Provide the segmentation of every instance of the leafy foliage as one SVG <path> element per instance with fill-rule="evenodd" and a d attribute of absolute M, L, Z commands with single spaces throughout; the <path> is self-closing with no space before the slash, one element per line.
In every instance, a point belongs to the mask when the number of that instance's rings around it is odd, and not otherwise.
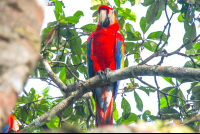
<path fill-rule="evenodd" d="M 197 22 L 200 23 L 200 16 L 196 16 L 194 15 L 200 12 L 200 2 L 197 0 L 145 0 L 141 4 L 147 8 L 146 16 L 142 17 L 139 22 L 142 33 L 135 30 L 133 25 L 137 18 L 135 13 L 129 8 L 122 7 L 123 4 L 128 3 L 132 6 L 140 3 L 140 0 L 114 0 L 115 5 L 112 5 L 115 11 L 120 27 L 119 31 L 123 36 L 125 40 L 126 51 L 125 54 L 125 67 L 129 66 L 129 62 L 128 57 L 132 55 L 136 64 L 144 64 L 140 54 L 144 49 L 157 55 L 153 57 L 160 56 L 161 60 L 157 65 L 162 65 L 164 57 L 172 56 L 176 54 L 189 58 L 190 60 L 185 63 L 184 67 L 195 68 L 200 68 L 200 42 L 197 40 L 198 38 L 196 26 Z M 116 125 L 123 124 L 129 124 L 134 123 L 141 119 L 149 122 L 158 119 L 176 119 L 183 120 L 196 115 L 200 107 L 198 100 L 199 100 L 200 88 L 198 80 L 175 79 L 170 77 L 161 77 L 170 85 L 162 89 L 158 87 L 154 87 L 146 81 L 145 85 L 134 82 L 137 80 L 144 83 L 142 79 L 135 77 L 137 78 L 131 78 L 129 83 L 123 89 L 121 107 L 123 111 L 122 116 L 114 104 L 113 117 Z M 54 13 L 56 18 L 56 22 L 49 22 L 47 27 L 42 32 L 41 38 L 42 54 L 48 61 L 54 73 L 58 75 L 60 79 L 64 84 L 69 85 L 79 81 L 78 79 L 82 74 L 86 80 L 88 77 L 86 63 L 86 51 L 87 43 L 82 41 L 81 36 L 87 36 L 96 29 L 96 24 L 86 24 L 80 28 L 76 29 L 76 24 L 80 22 L 80 18 L 84 16 L 84 12 L 80 11 L 75 12 L 73 16 L 65 16 L 64 7 L 64 3 L 60 2 L 57 0 L 51 0 L 56 3 Z M 48 94 L 49 86 L 40 93 L 36 89 L 32 88 L 29 93 L 26 93 L 19 98 L 14 111 L 13 112 L 20 123 L 22 128 L 29 124 L 35 119 L 52 109 L 52 108 L 63 100 L 63 96 L 56 98 L 53 97 Z M 94 127 L 94 118 L 91 114 L 91 110 L 95 115 L 95 102 L 92 96 L 88 104 L 86 98 L 79 99 L 62 113 L 54 118 L 36 131 L 39 131 L 47 128 L 52 129 L 56 129 L 61 127 L 66 122 L 75 125 L 84 130 Z M 170 37 L 171 19 L 174 16 L 169 17 L 165 9 L 167 8 L 173 12 L 172 14 L 179 14 L 177 20 L 181 25 L 184 24 L 185 33 L 183 37 L 183 45 L 178 49 L 171 53 L 166 52 L 167 45 L 166 45 Z M 138 92 L 139 90 L 145 92 L 148 96 L 152 93 L 157 91 L 158 93 L 159 111 L 157 115 L 151 115 L 151 109 L 143 111 L 143 99 Z M 38 64 L 31 76 L 53 84 L 50 79 L 45 70 L 39 61 Z M 147 35 L 149 29 L 155 22 L 159 20 L 161 16 L 165 16 L 167 21 L 164 29 L 159 31 L 154 31 Z M 98 14 L 96 11 L 101 4 L 110 5 L 110 3 L 106 0 L 92 0 L 92 5 L 91 10 L 95 10 L 92 16 L 95 22 L 97 22 Z M 135 98 L 131 100 L 136 102 L 136 107 L 142 114 L 137 115 L 131 111 L 132 107 L 130 105 L 131 102 L 126 101 L 125 93 L 132 92 L 134 97 Z M 180 86 L 186 83 L 191 83 L 191 87 L 187 91 L 191 98 L 185 97 Z M 193 130 L 200 122 L 191 122 Z M 183 48 L 186 49 L 184 53 L 179 51 Z"/>

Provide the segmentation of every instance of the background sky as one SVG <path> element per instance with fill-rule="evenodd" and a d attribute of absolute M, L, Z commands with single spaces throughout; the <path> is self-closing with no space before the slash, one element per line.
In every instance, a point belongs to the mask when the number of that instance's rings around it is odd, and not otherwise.
<path fill-rule="evenodd" d="M 63 0 L 65 6 L 64 10 L 65 12 L 65 16 L 72 16 L 77 10 L 83 11 L 84 16 L 80 18 L 79 23 L 74 27 L 79 28 L 84 25 L 91 23 L 93 23 L 92 15 L 94 11 L 90 10 L 91 4 L 91 0 Z M 157 115 L 158 107 L 157 100 L 157 96 L 156 92 L 154 93 L 150 93 L 150 96 L 147 96 L 147 94 L 140 90 L 136 89 L 137 92 L 141 98 L 143 102 L 143 112 L 137 111 L 136 104 L 134 98 L 133 92 L 127 93 L 125 97 L 128 101 L 131 106 L 131 112 L 138 114 L 141 113 L 141 114 L 146 110 L 150 110 L 152 115 Z M 179 23 L 177 20 L 179 14 L 175 14 L 171 21 L 171 27 L 170 36 L 168 44 L 166 48 L 167 52 L 169 53 L 176 49 L 180 47 L 183 43 L 182 39 L 185 32 L 183 23 Z M 29 79 L 24 89 L 28 92 L 33 86 L 37 91 L 41 91 L 48 86 L 50 86 L 49 94 L 52 96 L 62 96 L 60 90 L 52 86 L 48 85 L 48 83 L 42 81 L 37 79 Z M 136 14 L 137 18 L 136 22 L 130 22 L 133 26 L 135 30 L 140 32 L 142 34 L 139 24 L 141 17 L 145 17 L 147 8 L 139 4 L 131 7 L 131 3 L 127 2 L 120 7 L 125 7 L 130 9 Z M 188 59 L 177 55 L 175 56 L 168 57 L 164 59 L 163 66 L 167 66 L 182 67 Z M 163 11 L 160 19 L 153 24 L 146 33 L 145 36 L 146 38 L 152 31 L 163 31 L 164 27 L 167 23 L 167 21 Z M 53 10 L 54 10 L 54 6 L 50 6 L 45 8 L 45 16 L 43 24 L 41 30 L 47 27 L 47 23 L 51 22 L 56 21 Z M 158 82 L 160 89 L 163 89 L 164 87 L 171 86 L 170 84 L 166 82 L 163 78 L 157 77 Z M 122 98 L 119 94 L 116 99 L 116 103 L 118 111 L 121 115 L 122 112 L 121 107 L 121 102 Z M 155 87 L 154 78 L 151 76 L 146 76 L 142 79 Z M 141 56 L 143 60 L 150 56 L 152 53 L 146 50 L 142 50 Z M 186 90 L 190 88 L 190 84 L 181 84 L 180 88 L 186 96 Z M 160 56 L 150 61 L 147 65 L 156 65 L 160 60 Z M 129 56 L 129 66 L 136 65 L 138 64 L 134 62 L 133 56 Z M 129 80 L 122 80 L 120 88 L 124 87 Z M 81 37 L 83 42 L 87 40 L 87 36 Z M 108 0 L 113 7 L 114 5 L 114 0 Z M 168 16 L 171 16 L 171 11 L 168 7 Z M 199 34 L 200 32 L 199 28 L 197 28 L 197 34 Z M 142 85 L 143 85 L 136 80 L 134 81 Z M 185 53 L 184 48 L 181 52 Z M 84 80 L 84 77 L 79 78 Z M 175 82 L 175 79 L 172 80 Z"/>

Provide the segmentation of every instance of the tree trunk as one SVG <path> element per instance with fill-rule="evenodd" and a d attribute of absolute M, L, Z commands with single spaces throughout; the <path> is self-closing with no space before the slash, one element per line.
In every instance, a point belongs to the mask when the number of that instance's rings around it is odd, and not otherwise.
<path fill-rule="evenodd" d="M 40 50 L 40 36 L 39 36 L 42 23 L 43 22 L 44 12 L 41 6 L 39 6 L 37 0 L 0 0 L 0 60 L 0 130 L 4 124 L 7 120 L 9 114 L 15 106 L 17 99 L 18 95 L 22 90 L 27 80 L 29 75 L 33 70 L 38 61 L 39 54 Z M 45 0 L 42 0 L 44 3 L 45 5 Z"/>

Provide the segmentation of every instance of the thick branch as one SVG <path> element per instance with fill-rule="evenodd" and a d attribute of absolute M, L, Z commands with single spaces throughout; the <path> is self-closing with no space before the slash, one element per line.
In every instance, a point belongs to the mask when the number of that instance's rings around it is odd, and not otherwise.
<path fill-rule="evenodd" d="M 64 100 L 57 105 L 52 109 L 40 117 L 35 120 L 21 131 L 22 132 L 26 132 L 33 128 L 39 127 L 53 119 L 55 116 L 61 113 L 77 100 L 81 98 L 84 94 L 92 90 L 97 87 L 111 82 L 115 82 L 115 81 L 133 77 L 138 76 L 157 76 L 174 77 L 179 78 L 196 79 L 200 79 L 200 69 L 185 68 L 177 67 L 154 66 L 153 66 L 145 66 L 143 65 L 139 66 L 133 66 L 118 70 L 109 72 L 108 76 L 108 81 L 106 81 L 106 77 L 99 78 L 99 76 L 95 76 L 81 83 L 76 83 L 72 85 L 66 86 L 67 87 L 62 90 L 68 93 L 74 91 L 76 92 L 74 93 Z M 54 80 L 57 85 L 58 80 Z M 43 60 L 44 64 L 46 64 L 44 58 Z M 57 76 L 52 78 L 57 79 Z M 51 77 L 55 75 L 49 75 Z"/>
<path fill-rule="evenodd" d="M 63 91 L 65 91 L 63 90 L 67 88 L 67 87 L 59 78 L 52 70 L 47 60 L 47 59 L 42 58 L 42 57 L 41 55 L 41 60 L 40 60 L 44 67 L 46 72 L 47 72 L 48 75 L 54 83 L 56 83 L 57 86 Z"/>

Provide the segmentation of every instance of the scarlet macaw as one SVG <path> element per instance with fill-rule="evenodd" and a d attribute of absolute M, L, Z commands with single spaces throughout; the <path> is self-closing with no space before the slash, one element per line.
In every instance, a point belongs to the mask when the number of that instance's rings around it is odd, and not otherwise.
<path fill-rule="evenodd" d="M 10 114 L 8 120 L 8 125 L 3 127 L 2 131 L 0 131 L 2 133 L 10 133 L 19 132 L 20 130 L 20 129 L 19 125 L 17 121 L 12 114 Z"/>
<path fill-rule="evenodd" d="M 114 12 L 113 9 L 107 6 L 103 5 L 101 5 L 98 10 L 99 17 L 99 21 L 96 28 L 95 32 L 92 32 L 89 37 L 87 41 L 87 58 L 88 72 L 89 78 L 90 78 L 97 74 L 101 76 L 102 75 L 104 74 L 106 77 L 108 73 L 108 71 L 113 70 L 119 69 L 124 67 L 124 48 L 125 48 L 123 36 L 118 32 L 119 28 L 119 25 Z M 118 92 L 119 82 L 120 81 L 118 81 L 111 84 L 108 84 L 101 87 L 95 88 L 93 91 L 93 95 L 95 99 L 96 105 L 96 113 L 95 122 L 96 120 L 95 126 L 97 127 L 105 125 L 113 125 L 113 104 Z"/>

